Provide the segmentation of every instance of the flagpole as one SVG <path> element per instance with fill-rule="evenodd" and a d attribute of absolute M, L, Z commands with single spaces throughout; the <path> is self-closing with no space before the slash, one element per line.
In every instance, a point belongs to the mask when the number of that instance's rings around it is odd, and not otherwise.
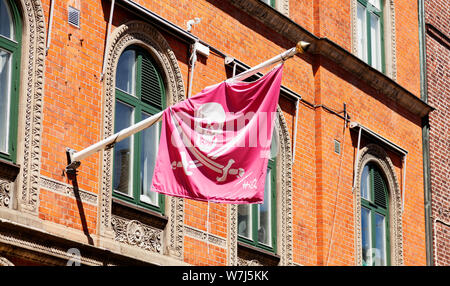
<path fill-rule="evenodd" d="M 227 82 L 238 81 L 242 81 L 251 76 L 257 73 L 261 70 L 269 66 L 288 59 L 293 57 L 294 55 L 298 53 L 302 54 L 309 48 L 310 44 L 303 41 L 299 41 L 296 46 L 264 62 L 229 79 L 227 79 Z"/>
<path fill-rule="evenodd" d="M 130 136 L 151 126 L 157 122 L 162 118 L 163 111 L 162 111 L 148 118 L 126 128 L 110 136 L 105 139 L 98 142 L 78 152 L 70 148 L 66 148 L 66 152 L 68 157 L 69 164 L 66 168 L 66 171 L 76 169 L 80 164 L 80 160 L 81 160 L 98 151 L 107 149 L 113 147 L 114 144 L 123 140 Z"/>
<path fill-rule="evenodd" d="M 66 148 L 66 152 L 68 164 L 65 168 L 66 172 L 75 171 L 80 165 L 81 160 L 99 151 L 108 149 L 114 146 L 115 143 L 119 142 L 136 133 L 151 126 L 162 119 L 163 110 L 162 111 L 148 118 L 122 130 L 78 152 L 70 148 Z M 227 82 L 237 81 L 241 81 L 257 73 L 264 68 L 277 63 L 291 58 L 298 53 L 302 54 L 307 50 L 310 45 L 308 42 L 299 41 L 296 46 L 262 63 L 227 80 Z"/>

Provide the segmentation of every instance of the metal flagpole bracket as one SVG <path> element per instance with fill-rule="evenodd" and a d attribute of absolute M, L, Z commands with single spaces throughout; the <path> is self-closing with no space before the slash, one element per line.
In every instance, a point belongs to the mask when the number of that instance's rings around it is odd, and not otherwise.
<path fill-rule="evenodd" d="M 151 126 L 162 119 L 163 111 L 158 113 L 151 116 L 146 119 L 141 121 L 118 132 L 80 151 L 76 151 L 70 148 L 66 148 L 66 152 L 68 164 L 65 169 L 66 172 L 74 172 L 80 165 L 80 161 L 92 154 L 102 150 L 107 150 L 112 148 L 115 144 L 132 135 L 142 130 Z"/>
<path fill-rule="evenodd" d="M 67 161 L 68 165 L 65 168 L 65 173 L 69 174 L 73 174 L 76 173 L 76 169 L 81 165 L 80 161 L 74 161 L 73 156 L 76 152 L 76 150 L 72 149 L 67 147 L 66 150 Z"/>

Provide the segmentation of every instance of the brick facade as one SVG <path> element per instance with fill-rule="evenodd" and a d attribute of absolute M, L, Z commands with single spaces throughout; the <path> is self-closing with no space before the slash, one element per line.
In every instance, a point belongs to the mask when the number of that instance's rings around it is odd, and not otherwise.
<path fill-rule="evenodd" d="M 432 204 L 434 263 L 436 265 L 450 265 L 450 210 L 449 206 L 450 186 L 450 164 L 449 160 L 450 148 L 449 122 L 450 110 L 449 102 L 450 98 L 449 81 L 450 76 L 449 72 L 450 68 L 450 41 L 449 36 L 450 25 L 448 19 L 450 16 L 450 4 L 445 1 L 425 1 L 425 19 L 426 53 L 427 91 L 428 102 L 436 108 L 434 112 L 430 114 L 430 159 Z"/>
<path fill-rule="evenodd" d="M 352 1 L 333 1 L 315 0 L 289 1 L 288 17 L 258 1 L 164 1 L 116 1 L 109 43 L 106 43 L 111 1 L 68 0 L 55 2 L 50 46 L 44 60 L 45 72 L 37 81 L 42 83 L 42 116 L 33 121 L 43 130 L 35 136 L 40 139 L 35 161 L 28 162 L 26 155 L 34 150 L 22 139 L 17 164 L 23 169 L 14 183 L 15 204 L 5 208 L 0 206 L 0 217 L 6 220 L 3 224 L 18 222 L 25 229 L 31 226 L 57 238 L 59 245 L 55 249 L 40 248 L 46 259 L 11 252 L 13 242 L 0 241 L 0 255 L 17 264 L 35 263 L 61 264 L 62 253 L 74 243 L 80 250 L 85 264 L 109 263 L 113 264 L 204 265 L 357 265 L 361 262 L 360 237 L 360 213 L 358 198 L 359 188 L 353 189 L 353 179 L 362 169 L 354 170 L 357 153 L 358 132 L 350 128 L 343 118 L 344 102 L 349 119 L 367 127 L 408 151 L 405 178 L 403 157 L 371 136 L 362 136 L 360 150 L 370 151 L 373 143 L 383 150 L 373 155 L 388 170 L 390 203 L 393 211 L 390 218 L 391 264 L 422 265 L 426 264 L 424 215 L 422 139 L 421 119 L 431 110 L 420 99 L 419 46 L 416 2 L 407 0 L 386 1 L 395 16 L 395 25 L 391 24 L 389 35 L 394 33 L 396 42 L 391 54 L 396 73 L 394 79 L 376 71 L 355 57 L 352 36 Z M 229 77 L 231 69 L 224 65 L 224 54 L 253 66 L 296 45 L 299 36 L 313 43 L 310 51 L 286 61 L 282 84 L 301 97 L 296 118 L 296 99 L 287 95 L 280 96 L 280 152 L 277 161 L 277 253 L 256 250 L 237 241 L 237 212 L 235 207 L 221 204 L 166 198 L 166 210 L 163 215 L 118 203 L 111 199 L 108 180 L 108 151 L 94 154 L 83 160 L 75 178 L 62 173 L 67 164 L 66 147 L 80 150 L 104 138 L 113 117 L 109 104 L 111 97 L 107 84 L 113 77 L 114 52 L 120 44 L 144 39 L 147 31 L 154 32 L 164 40 L 153 40 L 162 46 L 167 43 L 170 51 L 159 51 L 167 61 L 161 64 L 174 73 L 165 84 L 173 86 L 175 96 L 185 96 L 188 90 L 190 46 L 189 41 L 143 14 L 145 9 L 184 29 L 188 20 L 198 17 L 202 20 L 193 27 L 192 34 L 212 47 L 208 58 L 200 56 L 195 67 L 192 94 Z M 51 0 L 36 1 L 34 6 L 21 8 L 37 9 L 36 15 L 43 36 L 48 32 Z M 67 23 L 67 9 L 69 5 L 80 10 L 80 29 Z M 436 204 L 448 205 L 444 189 L 448 181 L 443 181 L 441 195 Z M 138 22 L 130 40 L 123 34 L 133 21 Z M 433 148 L 448 148 L 448 140 L 441 136 L 442 143 L 432 143 Z M 31 191 L 27 184 L 36 188 L 36 199 L 25 200 Z M 27 122 L 26 110 L 21 110 L 19 128 Z M 400 208 L 404 186 L 406 190 L 403 213 Z M 341 151 L 338 155 L 334 149 L 334 140 L 340 143 Z M 440 105 L 448 98 L 448 91 L 441 96 Z M 104 56 L 107 72 L 101 75 Z M 448 173 L 448 166 L 443 163 L 441 169 Z M 296 122 L 298 135 L 293 139 Z M 433 101 L 429 102 L 438 107 L 439 100 Z M 37 171 L 36 179 L 30 175 L 33 171 Z M 447 118 L 448 114 L 436 113 L 440 116 Z M 292 154 L 295 139 L 296 151 Z"/>

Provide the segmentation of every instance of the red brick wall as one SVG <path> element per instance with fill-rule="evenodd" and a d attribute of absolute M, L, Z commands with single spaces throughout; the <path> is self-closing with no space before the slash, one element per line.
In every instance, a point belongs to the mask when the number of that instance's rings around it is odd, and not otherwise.
<path fill-rule="evenodd" d="M 396 51 L 397 63 L 397 79 L 398 83 L 406 88 L 406 89 L 420 97 L 420 67 L 419 48 L 418 13 L 417 1 L 412 1 L 404 0 L 402 1 L 394 1 L 395 9 L 395 13 L 396 43 L 397 47 Z"/>
<path fill-rule="evenodd" d="M 96 232 L 97 211 L 97 207 L 87 203 L 83 203 L 67 196 L 42 189 L 41 188 L 40 195 L 39 217 L 44 220 L 48 220 L 60 224 L 76 229 L 84 231 L 93 234 Z"/>
<path fill-rule="evenodd" d="M 349 128 L 343 134 L 343 120 L 321 108 L 314 109 L 302 102 L 299 106 L 299 117 L 295 118 L 294 102 L 281 98 L 280 104 L 292 137 L 296 120 L 298 124 L 295 159 L 293 170 L 293 262 L 305 265 L 351 265 L 355 263 L 353 196 L 352 190 L 353 170 L 356 142 Z M 102 84 L 100 80 L 110 1 L 91 1 L 74 2 L 81 10 L 81 30 L 67 24 L 67 1 L 56 1 L 53 23 L 52 42 L 46 61 L 44 109 L 42 144 L 41 175 L 60 181 L 70 183 L 61 173 L 66 164 L 65 150 L 67 146 L 80 150 L 102 139 Z M 283 84 L 301 95 L 304 100 L 316 104 L 324 104 L 338 111 L 342 110 L 344 101 L 353 120 L 360 122 L 408 150 L 408 160 L 406 209 L 403 219 L 405 265 L 425 265 L 425 254 L 421 134 L 420 119 L 361 82 L 327 59 L 306 54 L 285 62 Z M 225 1 L 160 1 L 138 0 L 140 4 L 183 28 L 189 19 L 200 16 L 201 22 L 193 27 L 192 33 L 209 44 L 249 65 L 254 65 L 293 46 L 290 42 Z M 290 17 L 318 36 L 328 38 L 351 51 L 350 1 L 290 1 Z M 409 1 L 396 1 L 398 75 L 399 83 L 419 97 L 418 53 L 406 51 L 418 47 L 417 26 L 417 6 Z M 41 189 L 39 218 L 83 230 L 79 205 L 76 200 Z M 207 219 L 207 203 L 185 200 L 185 225 L 205 231 L 209 220 L 211 233 L 224 238 L 228 238 L 226 205 L 211 204 Z M 184 261 L 199 265 L 223 265 L 227 263 L 227 253 L 225 249 L 184 236 Z M 212 52 L 208 59 L 200 58 L 196 65 L 192 94 L 196 93 L 206 86 L 225 80 L 226 74 L 222 57 Z M 79 188 L 98 194 L 101 180 L 100 156 L 96 153 L 83 161 L 78 174 Z M 187 91 L 189 46 L 163 31 L 163 33 L 177 57 L 184 83 Z M 97 233 L 97 207 L 84 204 L 86 226 L 90 233 Z M 116 6 L 112 29 L 135 17 Z M 400 159 L 391 154 L 399 184 L 404 184 L 401 180 L 402 165 Z M 342 157 L 334 153 L 334 138 L 342 143 Z M 49 0 L 43 0 L 46 20 L 49 13 Z"/>
<path fill-rule="evenodd" d="M 71 5 L 81 10 L 81 30 L 67 24 L 67 9 L 69 2 L 55 3 L 51 43 L 46 60 L 42 142 L 41 175 L 57 180 L 70 183 L 63 175 L 62 171 L 67 163 L 65 151 L 66 146 L 79 150 L 101 139 L 102 101 L 102 86 L 100 79 L 105 34 L 107 25 L 104 20 L 102 7 L 95 1 L 81 1 L 82 5 L 70 0 Z M 83 166 L 79 171 L 78 182 L 79 188 L 94 193 L 98 193 L 99 187 L 99 153 L 84 159 Z M 80 228 L 75 222 L 65 218 L 65 212 L 60 209 L 46 214 L 45 209 L 55 207 L 60 200 L 46 195 L 44 190 L 41 190 L 40 203 L 41 212 L 40 217 L 58 222 L 72 227 Z M 48 20 L 49 6 L 49 1 L 43 1 L 45 16 Z M 75 200 L 70 200 L 65 203 L 73 206 L 69 208 L 77 209 Z M 91 230 L 95 233 L 95 219 Z"/>
<path fill-rule="evenodd" d="M 449 38 L 450 24 L 448 20 L 450 16 L 450 3 L 447 1 L 437 1 L 431 0 L 425 2 L 426 44 L 427 91 L 429 104 L 437 109 L 429 116 L 430 126 L 430 156 L 431 178 L 432 204 L 432 217 L 438 220 L 433 223 L 433 228 L 435 255 L 434 260 L 436 265 L 450 265 L 450 238 L 449 234 L 450 230 L 450 183 L 449 179 L 450 175 L 450 136 L 449 127 L 450 123 L 449 119 L 450 115 L 450 92 L 449 88 L 450 82 L 450 42 Z"/>

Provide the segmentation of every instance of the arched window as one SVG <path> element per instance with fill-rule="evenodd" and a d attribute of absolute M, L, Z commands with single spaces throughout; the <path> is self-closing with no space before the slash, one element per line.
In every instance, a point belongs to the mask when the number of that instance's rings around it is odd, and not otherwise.
<path fill-rule="evenodd" d="M 390 252 L 389 229 L 389 208 L 387 184 L 382 173 L 375 163 L 369 163 L 364 166 L 361 178 L 361 217 L 362 249 L 362 256 L 363 265 L 373 266 L 386 265 L 390 265 Z"/>
<path fill-rule="evenodd" d="M 238 206 L 238 231 L 239 241 L 266 250 L 276 253 L 276 239 L 277 235 L 276 216 L 276 158 L 272 155 L 276 154 L 277 140 L 273 140 L 271 146 L 271 157 L 268 161 L 268 167 L 266 175 L 264 195 L 264 203 L 260 204 L 243 204 Z M 275 131 L 273 136 L 277 135 Z"/>
<path fill-rule="evenodd" d="M 146 50 L 138 46 L 130 46 L 120 56 L 116 72 L 115 113 L 114 132 L 117 132 L 131 125 L 141 121 L 162 110 L 165 105 L 165 92 L 162 77 L 154 60 Z M 160 125 L 156 124 L 116 144 L 114 148 L 114 158 L 113 187 L 115 197 L 129 202 L 161 212 L 164 212 L 164 197 L 150 190 L 159 142 Z"/>
<path fill-rule="evenodd" d="M 18 105 L 20 61 L 21 25 L 20 17 L 17 8 L 11 0 L 0 0 L 0 158 L 15 162 L 16 159 L 17 137 Z"/>

